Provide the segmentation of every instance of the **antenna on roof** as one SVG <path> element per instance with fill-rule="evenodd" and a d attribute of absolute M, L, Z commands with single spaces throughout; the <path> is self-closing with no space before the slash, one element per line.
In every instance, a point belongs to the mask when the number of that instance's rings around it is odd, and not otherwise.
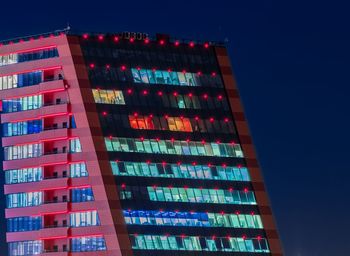
<path fill-rule="evenodd" d="M 70 30 L 71 28 L 69 22 L 67 22 L 67 25 L 66 30 Z"/>

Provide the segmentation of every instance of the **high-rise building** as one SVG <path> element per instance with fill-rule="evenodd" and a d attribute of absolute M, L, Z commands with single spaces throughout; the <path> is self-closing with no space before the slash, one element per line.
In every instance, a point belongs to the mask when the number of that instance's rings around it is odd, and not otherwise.
<path fill-rule="evenodd" d="M 57 256 L 70 255 L 109 255 L 113 256 L 150 255 L 266 255 L 281 256 L 282 251 L 261 173 L 256 157 L 225 46 L 219 43 L 178 40 L 162 34 L 152 37 L 142 33 L 76 34 L 65 30 L 3 42 L 0 47 L 0 86 L 3 162 L 5 185 L 8 256 L 37 255 Z"/>

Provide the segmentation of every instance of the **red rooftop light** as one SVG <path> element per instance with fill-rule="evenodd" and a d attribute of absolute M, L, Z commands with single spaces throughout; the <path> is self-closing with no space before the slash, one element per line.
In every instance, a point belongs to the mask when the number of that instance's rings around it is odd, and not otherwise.
<path fill-rule="evenodd" d="M 89 35 L 87 34 L 83 34 L 83 37 L 84 39 L 88 39 Z"/>
<path fill-rule="evenodd" d="M 113 40 L 114 38 L 114 42 L 118 42 L 119 41 L 119 37 L 118 36 L 114 36 Z"/>
<path fill-rule="evenodd" d="M 204 43 L 204 47 L 207 48 L 209 48 L 209 43 Z"/>
<path fill-rule="evenodd" d="M 160 45 L 164 45 L 165 43 L 165 41 L 164 40 L 160 40 L 159 43 Z"/>
<path fill-rule="evenodd" d="M 190 47 L 194 47 L 195 43 L 194 45 L 194 42 L 190 42 L 189 45 Z"/>
<path fill-rule="evenodd" d="M 104 38 L 103 35 L 99 35 L 98 38 L 101 42 Z"/>
<path fill-rule="evenodd" d="M 131 42 L 129 43 L 133 43 L 135 39 L 131 37 L 129 40 Z"/>
<path fill-rule="evenodd" d="M 175 46 L 179 46 L 180 44 L 180 42 L 179 41 L 175 41 L 174 45 L 175 43 Z"/>
<path fill-rule="evenodd" d="M 145 44 L 148 44 L 150 41 L 147 37 L 144 41 Z"/>

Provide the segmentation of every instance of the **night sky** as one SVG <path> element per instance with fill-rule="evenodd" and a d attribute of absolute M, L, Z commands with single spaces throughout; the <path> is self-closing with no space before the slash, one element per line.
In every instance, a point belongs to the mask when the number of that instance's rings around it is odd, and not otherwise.
<path fill-rule="evenodd" d="M 162 32 L 182 38 L 210 40 L 229 40 L 228 47 L 242 98 L 265 179 L 286 256 L 350 256 L 350 194 L 347 187 L 350 176 L 349 160 L 350 124 L 349 118 L 350 72 L 350 22 L 349 7 L 338 5 L 335 0 L 324 4 L 320 1 L 228 1 L 117 1 L 80 1 L 62 1 L 27 1 L 20 4 L 16 1 L 2 1 L 0 9 L 0 39 L 51 31 L 62 28 L 69 22 L 72 28 L 77 30 L 103 32 L 138 31 L 152 34 Z"/>

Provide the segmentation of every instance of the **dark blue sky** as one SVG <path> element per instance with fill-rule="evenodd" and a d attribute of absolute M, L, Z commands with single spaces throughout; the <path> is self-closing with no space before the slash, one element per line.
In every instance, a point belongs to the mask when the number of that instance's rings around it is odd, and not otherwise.
<path fill-rule="evenodd" d="M 349 233 L 350 229 L 348 181 L 350 177 L 349 158 L 350 127 L 349 112 L 350 78 L 350 23 L 349 6 L 341 5 L 334 1 L 323 2 L 319 1 L 228 1 L 121 1 L 60 1 L 56 3 L 47 1 L 28 1 L 20 4 L 16 1 L 2 1 L 1 7 L 0 39 L 54 30 L 65 27 L 68 21 L 73 29 L 92 31 L 140 31 L 149 33 L 164 32 L 181 37 L 218 40 L 229 39 L 229 49 L 249 123 L 251 128 L 284 247 L 286 256 L 347 256 L 350 250 Z"/>

